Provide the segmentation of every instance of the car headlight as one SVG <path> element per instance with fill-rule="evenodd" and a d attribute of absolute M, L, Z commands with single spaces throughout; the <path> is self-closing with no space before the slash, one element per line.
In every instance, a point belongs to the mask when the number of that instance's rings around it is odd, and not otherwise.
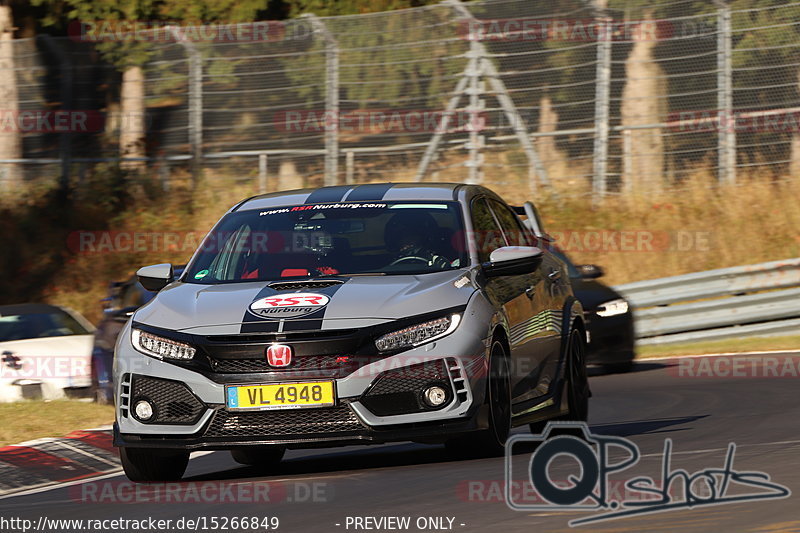
<path fill-rule="evenodd" d="M 597 316 L 608 317 L 627 313 L 629 309 L 629 303 L 624 299 L 617 299 L 615 300 L 609 301 L 599 305 L 596 311 Z"/>
<path fill-rule="evenodd" d="M 418 346 L 449 334 L 457 328 L 461 318 L 459 314 L 454 314 L 449 316 L 440 318 L 422 323 L 392 332 L 382 336 L 375 340 L 375 345 L 379 351 L 385 351 Z"/>
<path fill-rule="evenodd" d="M 195 356 L 196 349 L 189 345 L 156 335 L 137 329 L 132 329 L 131 340 L 135 349 L 147 355 L 160 359 L 166 359 L 189 360 Z"/>

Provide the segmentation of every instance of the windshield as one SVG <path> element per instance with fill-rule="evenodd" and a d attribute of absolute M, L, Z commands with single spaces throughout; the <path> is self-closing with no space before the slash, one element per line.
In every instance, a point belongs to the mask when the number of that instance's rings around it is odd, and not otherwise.
<path fill-rule="evenodd" d="M 200 251 L 188 267 L 184 282 L 206 284 L 313 277 L 330 275 L 379 274 L 421 274 L 460 268 L 468 263 L 459 203 L 392 202 L 368 204 L 343 202 L 342 203 L 301 205 L 236 212 L 226 215 L 202 244 Z"/>
<path fill-rule="evenodd" d="M 91 333 L 70 315 L 62 311 L 54 310 L 53 312 L 43 313 L 24 313 L 4 314 L 0 315 L 0 342 L 39 338 L 75 335 L 85 335 Z"/>

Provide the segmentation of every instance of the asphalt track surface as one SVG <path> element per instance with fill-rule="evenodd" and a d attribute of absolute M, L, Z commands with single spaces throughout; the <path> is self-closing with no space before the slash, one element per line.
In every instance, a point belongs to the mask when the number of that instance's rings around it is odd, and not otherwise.
<path fill-rule="evenodd" d="M 270 475 L 236 464 L 225 451 L 193 456 L 183 483 L 168 498 L 154 493 L 135 495 L 122 474 L 107 479 L 0 499 L 0 518 L 53 519 L 173 519 L 173 526 L 178 519 L 205 517 L 206 531 L 213 531 L 213 517 L 279 517 L 281 532 L 390 531 L 371 521 L 355 528 L 355 518 L 410 517 L 409 527 L 400 531 L 572 531 L 568 521 L 600 515 L 599 511 L 510 510 L 503 500 L 504 458 L 453 460 L 441 446 L 410 444 L 290 451 L 278 471 Z M 641 363 L 629 374 L 594 375 L 590 380 L 594 395 L 591 404 L 590 424 L 593 434 L 622 436 L 634 442 L 641 452 L 640 463 L 623 472 L 612 474 L 610 486 L 615 499 L 638 497 L 622 489 L 619 481 L 645 475 L 660 479 L 665 439 L 673 439 L 671 470 L 682 468 L 690 474 L 724 466 L 728 443 L 737 444 L 732 469 L 738 471 L 762 471 L 793 492 L 788 498 L 686 508 L 578 526 L 577 530 L 602 531 L 800 531 L 800 378 L 784 369 L 780 377 L 764 374 L 761 359 L 753 357 L 744 373 L 751 377 L 731 376 L 731 365 L 712 367 L 708 357 L 704 372 L 684 372 L 674 363 L 665 361 Z M 516 446 L 512 458 L 512 479 L 524 480 L 535 445 L 525 444 Z M 575 462 L 562 456 L 551 463 L 550 475 L 558 480 L 581 473 Z M 213 491 L 222 487 L 235 487 L 234 502 L 219 503 L 220 494 Z M 521 489 L 511 496 L 532 505 L 542 501 Z M 799 355 L 771 356 L 797 370 Z M 760 488 L 728 487 L 728 493 L 768 492 Z M 418 522 L 428 517 L 443 517 L 442 524 Z M 86 528 L 43 528 L 47 531 L 82 531 Z M 22 531 L 7 521 L 0 531 Z M 675 490 L 672 502 L 682 501 L 680 489 Z M 243 531 L 228 524 L 227 531 Z M 697 487 L 697 495 L 708 495 Z"/>

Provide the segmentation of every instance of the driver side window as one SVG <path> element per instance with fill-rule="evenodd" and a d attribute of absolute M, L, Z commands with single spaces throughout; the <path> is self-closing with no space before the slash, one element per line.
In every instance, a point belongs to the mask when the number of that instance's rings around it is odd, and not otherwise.
<path fill-rule="evenodd" d="M 472 205 L 472 215 L 473 237 L 478 253 L 478 258 L 481 263 L 489 261 L 489 257 L 492 251 L 498 248 L 505 246 L 505 242 L 502 232 L 495 219 L 484 198 L 477 198 Z"/>
<path fill-rule="evenodd" d="M 519 219 L 513 211 L 502 203 L 492 199 L 490 201 L 491 207 L 499 221 L 509 246 L 533 246 L 528 233 L 524 228 Z"/>

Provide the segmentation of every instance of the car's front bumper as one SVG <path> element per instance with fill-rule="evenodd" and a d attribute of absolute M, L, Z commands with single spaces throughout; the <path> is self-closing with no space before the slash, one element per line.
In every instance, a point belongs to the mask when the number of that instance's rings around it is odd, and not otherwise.
<path fill-rule="evenodd" d="M 630 312 L 609 317 L 600 317 L 591 311 L 586 318 L 590 341 L 588 345 L 587 356 L 587 363 L 602 365 L 630 363 L 634 359 L 635 355 L 634 345 L 635 341 L 633 316 Z"/>
<path fill-rule="evenodd" d="M 386 443 L 404 441 L 415 441 L 432 443 L 441 442 L 453 437 L 471 432 L 480 428 L 478 415 L 476 411 L 469 416 L 456 419 L 412 424 L 400 424 L 395 426 L 371 427 L 364 425 L 357 429 L 333 432 L 306 433 L 280 436 L 270 435 L 228 438 L 210 438 L 205 436 L 203 429 L 197 436 L 165 435 L 138 435 L 121 433 L 118 424 L 114 423 L 114 446 L 162 448 L 173 448 L 191 450 L 222 450 L 252 446 L 277 445 L 289 448 L 314 448 Z"/>
<path fill-rule="evenodd" d="M 325 371 L 307 371 L 245 375 L 238 379 L 230 374 L 208 374 L 145 356 L 131 347 L 129 325 L 120 336 L 115 357 L 115 397 L 117 401 L 117 421 L 114 428 L 114 441 L 117 446 L 199 449 L 224 449 L 252 445 L 276 444 L 291 447 L 312 447 L 414 440 L 438 441 L 480 428 L 479 410 L 484 401 L 487 358 L 487 340 L 480 334 L 487 329 L 469 323 L 480 317 L 472 316 L 463 322 L 455 333 L 422 346 L 360 366 L 349 374 L 327 377 Z M 335 381 L 336 406 L 328 407 L 241 412 L 228 410 L 225 405 L 225 384 L 274 383 L 322 379 Z M 451 387 L 452 395 L 448 403 L 440 409 L 425 409 L 397 414 L 382 412 L 369 400 L 378 383 L 391 377 L 388 388 L 420 387 L 423 382 L 416 373 L 407 380 L 404 371 L 421 365 L 432 365 L 441 367 L 439 378 Z M 136 392 L 131 383 L 137 379 L 166 380 L 184 386 L 196 400 L 186 396 L 166 395 L 166 401 L 196 402 L 197 407 L 189 418 L 178 423 L 144 423 L 135 419 L 131 412 Z M 173 409 L 168 404 L 159 409 Z"/>

